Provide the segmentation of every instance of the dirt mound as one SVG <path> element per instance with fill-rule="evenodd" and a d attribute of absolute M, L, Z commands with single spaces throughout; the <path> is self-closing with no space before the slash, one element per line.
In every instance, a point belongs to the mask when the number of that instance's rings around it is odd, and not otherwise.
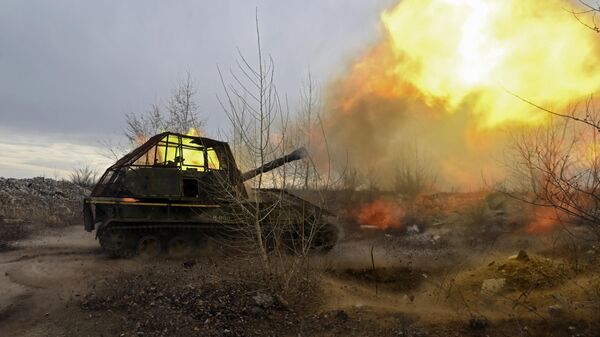
<path fill-rule="evenodd" d="M 82 199 L 91 191 L 66 181 L 59 181 L 40 177 L 28 179 L 0 178 L 0 250 L 6 250 L 14 241 L 21 240 L 37 230 L 52 226 L 64 226 L 81 222 L 82 216 Z"/>
<path fill-rule="evenodd" d="M 116 334 L 154 336 L 259 336 L 270 335 L 274 329 L 283 329 L 300 324 L 300 314 L 303 310 L 303 304 L 317 302 L 318 294 L 316 283 L 310 280 L 299 282 L 292 281 L 290 287 L 284 291 L 275 291 L 267 285 L 275 283 L 269 281 L 259 267 L 249 262 L 246 267 L 235 261 L 217 265 L 207 263 L 184 263 L 178 266 L 167 263 L 144 269 L 142 273 L 107 279 L 94 283 L 91 287 L 97 289 L 85 296 L 81 302 L 81 308 L 94 318 L 95 323 L 111 327 Z M 126 321 L 116 320 L 106 312 L 114 312 L 127 318 Z"/>
<path fill-rule="evenodd" d="M 469 273 L 467 277 L 462 281 L 465 285 L 469 285 L 475 290 L 485 288 L 486 280 L 488 284 L 492 284 L 491 280 L 495 280 L 496 285 L 502 283 L 502 286 L 494 286 L 498 291 L 503 290 L 512 291 L 510 290 L 526 291 L 536 289 L 547 289 L 560 285 L 570 277 L 572 273 L 563 263 L 536 255 L 528 254 L 522 251 L 518 254 L 501 261 L 492 261 L 486 266 Z"/>
<path fill-rule="evenodd" d="M 0 218 L 21 220 L 31 222 L 42 221 L 48 223 L 59 223 L 64 221 L 81 215 L 81 200 L 91 191 L 66 181 L 60 181 L 39 177 L 27 179 L 0 178 Z"/>
<path fill-rule="evenodd" d="M 132 336 L 400 336 L 410 331 L 412 335 L 424 335 L 411 332 L 422 330 L 413 326 L 415 319 L 400 312 L 379 312 L 367 307 L 319 311 L 323 295 L 319 280 L 307 274 L 303 274 L 291 280 L 289 288 L 284 291 L 274 291 L 267 285 L 271 283 L 258 268 L 249 261 L 228 260 L 219 262 L 219 266 L 200 261 L 193 265 L 183 264 L 176 266 L 165 264 L 143 269 L 141 273 L 131 274 L 100 280 L 92 285 L 93 290 L 80 301 L 80 306 L 85 319 L 66 326 L 64 334 L 70 336 L 98 334 Z M 74 315 L 82 315 L 75 310 Z"/>
<path fill-rule="evenodd" d="M 82 303 L 82 308 L 90 312 L 110 310 L 127 312 L 132 324 L 120 329 L 150 336 L 175 335 L 186 335 L 186 331 L 194 335 L 219 336 L 223 334 L 229 334 L 233 336 L 245 336 L 250 329 L 255 336 L 265 334 L 270 330 L 259 323 L 266 318 L 275 319 L 283 323 L 297 323 L 294 313 L 287 310 L 287 304 L 269 293 L 263 293 L 243 282 L 210 283 L 199 285 L 190 285 L 179 287 L 166 286 L 165 282 L 145 281 L 146 277 L 138 276 L 127 282 L 120 284 L 121 292 L 117 288 L 114 294 L 88 296 Z"/>

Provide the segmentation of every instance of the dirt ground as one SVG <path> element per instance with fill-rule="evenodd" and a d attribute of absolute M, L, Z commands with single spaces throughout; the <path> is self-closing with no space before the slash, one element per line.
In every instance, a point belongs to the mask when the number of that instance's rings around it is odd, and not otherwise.
<path fill-rule="evenodd" d="M 78 299 L 86 288 L 86 281 L 92 279 L 123 270 L 134 270 L 141 266 L 133 261 L 121 260 L 111 260 L 104 256 L 92 235 L 83 231 L 79 225 L 40 233 L 34 237 L 19 242 L 10 249 L 0 254 L 0 336 L 12 336 L 53 335 L 52 330 L 45 331 L 39 330 L 39 326 L 51 321 L 56 314 L 77 305 Z"/>
<path fill-rule="evenodd" d="M 348 227 L 343 241 L 328 255 L 310 257 L 310 273 L 296 275 L 286 292 L 278 293 L 264 287 L 264 276 L 248 257 L 205 253 L 182 260 L 163 259 L 151 262 L 134 259 L 110 259 L 102 253 L 93 235 L 76 226 L 42 232 L 12 245 L 10 249 L 0 252 L 0 336 L 593 336 L 600 336 L 600 249 L 593 242 L 573 238 L 585 236 L 585 229 L 576 227 L 557 232 L 533 233 L 517 226 L 502 213 L 498 221 L 452 205 L 454 212 L 419 224 L 418 231 L 362 229 Z M 494 226 L 473 225 L 473 220 L 491 222 Z"/>

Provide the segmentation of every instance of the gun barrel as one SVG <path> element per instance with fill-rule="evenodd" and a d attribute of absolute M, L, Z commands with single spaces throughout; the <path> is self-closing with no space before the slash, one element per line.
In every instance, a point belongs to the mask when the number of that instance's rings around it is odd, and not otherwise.
<path fill-rule="evenodd" d="M 270 171 L 283 165 L 287 163 L 305 158 L 308 154 L 307 150 L 303 147 L 302 147 L 286 155 L 269 162 L 257 168 L 248 171 L 242 174 L 242 181 L 246 181 L 255 177 L 259 175 Z"/>

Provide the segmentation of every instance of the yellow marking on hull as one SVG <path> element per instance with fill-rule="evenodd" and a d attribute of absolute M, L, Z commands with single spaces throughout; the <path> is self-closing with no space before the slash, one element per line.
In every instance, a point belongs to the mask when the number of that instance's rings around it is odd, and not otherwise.
<path fill-rule="evenodd" d="M 160 203 L 138 202 L 129 202 L 113 201 L 91 200 L 92 201 L 85 201 L 90 204 L 107 204 L 128 205 L 151 206 L 165 206 L 186 207 L 190 207 L 213 208 L 219 208 L 221 205 L 203 204 L 183 204 L 175 203 L 171 204 L 167 203 Z"/>

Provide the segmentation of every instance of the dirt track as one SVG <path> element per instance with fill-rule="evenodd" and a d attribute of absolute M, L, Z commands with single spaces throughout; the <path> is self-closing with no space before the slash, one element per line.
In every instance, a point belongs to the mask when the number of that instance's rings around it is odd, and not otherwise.
<path fill-rule="evenodd" d="M 17 244 L 13 250 L 0 253 L 0 336 L 25 336 L 46 335 L 47 332 L 35 331 L 38 323 L 53 319 L 52 314 L 57 311 L 68 306 L 78 300 L 87 285 L 87 281 L 96 277 L 102 277 L 121 270 L 136 268 L 139 264 L 134 260 L 111 260 L 103 255 L 92 234 L 84 232 L 79 225 L 41 234 Z"/>
<path fill-rule="evenodd" d="M 538 326 L 538 336 L 544 336 L 546 331 L 561 330 L 560 336 L 569 334 L 574 326 L 580 331 L 594 331 L 597 318 L 587 316 L 586 312 L 593 313 L 598 302 L 588 302 L 598 278 L 594 270 L 572 273 L 563 267 L 566 256 L 555 250 L 546 252 L 543 238 L 511 233 L 503 234 L 501 240 L 466 248 L 464 233 L 450 232 L 443 228 L 430 228 L 427 232 L 414 235 L 385 234 L 349 236 L 325 257 L 314 258 L 322 295 L 318 303 L 296 316 L 315 335 L 362 335 L 366 331 L 377 331 L 383 335 L 394 335 L 398 331 L 426 331 L 432 336 L 462 335 L 479 332 L 468 327 L 472 317 L 486 317 L 489 336 L 520 335 L 537 335 L 514 324 Z M 84 232 L 80 225 L 44 232 L 14 245 L 14 249 L 0 253 L 0 336 L 29 336 L 118 335 L 139 318 L 118 307 L 94 311 L 81 310 L 82 298 L 97 286 L 110 283 L 115 288 L 114 278 L 125 273 L 143 275 L 156 266 L 166 271 L 166 278 L 158 279 L 158 284 L 170 283 L 170 273 L 203 275 L 207 273 L 202 265 L 213 257 L 197 257 L 198 268 L 185 269 L 180 261 L 167 260 L 156 265 L 134 259 L 111 259 L 103 254 L 92 234 Z M 485 296 L 480 292 L 484 279 L 506 278 L 507 282 L 522 281 L 520 271 L 525 271 L 528 277 L 536 276 L 535 270 L 544 266 L 543 273 L 559 271 L 566 277 L 553 283 L 536 283 L 532 292 L 520 290 L 518 282 L 494 296 Z M 521 263 L 507 256 L 526 248 L 532 258 Z M 564 319 L 555 320 L 546 310 L 553 305 L 561 305 Z M 586 252 L 583 257 L 590 259 L 589 266 L 597 266 L 596 256 Z M 430 240 L 437 233 L 445 233 L 440 241 Z M 293 327 L 282 335 L 297 335 Z M 343 311 L 342 321 L 336 314 Z M 543 275 L 543 280 L 556 278 Z M 174 288 L 175 294 L 182 289 Z"/>
<path fill-rule="evenodd" d="M 61 336 L 68 310 L 78 310 L 81 298 L 89 289 L 90 282 L 117 275 L 122 272 L 130 272 L 145 268 L 148 264 L 135 259 L 111 259 L 103 254 L 92 234 L 84 232 L 80 225 L 39 234 L 15 245 L 14 249 L 0 253 L 0 336 L 44 336 L 51 332 Z M 438 267 L 453 264 L 459 256 L 446 249 L 416 249 L 408 247 L 396 249 L 396 242 L 378 239 L 349 240 L 341 244 L 329 255 L 319 261 L 324 269 L 334 271 L 322 273 L 322 288 L 326 296 L 319 310 L 325 312 L 368 308 L 372 315 L 400 311 L 415 314 L 424 314 L 432 319 L 436 318 L 452 319 L 447 307 L 428 312 L 416 303 L 428 301 L 423 297 L 414 298 L 418 291 L 428 287 L 426 281 L 428 270 L 410 269 L 412 263 L 429 269 L 434 263 Z M 388 278 L 393 280 L 376 286 L 368 276 L 372 262 L 370 258 L 370 245 L 374 245 L 374 260 L 378 268 L 386 268 L 392 272 Z M 441 255 L 446 257 L 439 263 Z"/>

